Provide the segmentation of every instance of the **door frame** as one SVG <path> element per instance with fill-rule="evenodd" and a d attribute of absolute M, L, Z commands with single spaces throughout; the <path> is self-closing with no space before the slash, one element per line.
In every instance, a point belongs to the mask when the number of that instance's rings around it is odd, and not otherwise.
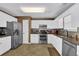
<path fill-rule="evenodd" d="M 27 20 L 28 18 L 29 22 L 29 32 L 28 36 L 29 38 L 28 42 L 31 43 L 31 38 L 30 40 L 31 34 L 31 23 L 32 17 L 30 16 L 17 16 L 16 19 L 17 17 L 17 21 L 21 23 L 23 27 L 23 20 Z M 22 30 L 23 32 L 23 28 L 22 26 Z"/>

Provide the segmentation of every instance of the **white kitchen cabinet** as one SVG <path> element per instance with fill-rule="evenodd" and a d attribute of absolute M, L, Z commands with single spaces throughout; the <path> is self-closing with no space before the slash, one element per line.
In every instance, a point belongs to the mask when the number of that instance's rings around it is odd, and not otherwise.
<path fill-rule="evenodd" d="M 8 37 L 1 37 L 0 40 L 0 55 L 1 55 L 8 51 L 9 49 L 10 51 L 11 45 L 11 36 L 6 36 Z"/>
<path fill-rule="evenodd" d="M 7 16 L 7 20 L 6 21 L 10 22 L 15 21 L 13 22 L 17 22 L 17 18 L 13 17 L 9 15 L 5 15 Z"/>
<path fill-rule="evenodd" d="M 52 20 L 52 24 L 50 24 L 51 29 L 55 29 L 59 27 L 57 27 L 58 25 L 57 20 Z"/>
<path fill-rule="evenodd" d="M 6 27 L 7 25 L 7 23 L 3 20 L 1 20 L 0 23 L 0 27 Z"/>
<path fill-rule="evenodd" d="M 79 56 L 79 45 L 77 45 L 77 56 Z"/>
<path fill-rule="evenodd" d="M 54 46 L 60 54 L 61 56 L 62 54 L 62 38 L 58 37 L 54 35 L 53 34 L 53 39 L 51 40 L 56 42 L 54 42 Z"/>
<path fill-rule="evenodd" d="M 64 29 L 68 30 L 72 28 L 71 25 L 71 15 L 67 15 L 69 16 L 65 16 L 64 19 Z"/>
<path fill-rule="evenodd" d="M 5 13 L 0 11 L 0 27 L 6 27 L 7 25 L 7 20 L 9 22 L 13 21 L 17 22 L 17 18 L 15 18 Z"/>
<path fill-rule="evenodd" d="M 63 18 L 61 18 L 57 20 L 57 21 L 58 26 L 57 24 L 58 28 L 63 28 Z"/>
<path fill-rule="evenodd" d="M 56 46 L 57 45 L 55 36 L 52 35 L 54 34 L 48 34 L 48 43 L 51 43 L 55 48 Z"/>
<path fill-rule="evenodd" d="M 48 40 L 49 45 L 51 42 L 52 44 L 52 34 L 48 34 L 48 38 L 47 36 Z"/>
<path fill-rule="evenodd" d="M 7 17 L 6 19 L 6 14 L 2 12 L 0 12 L 0 27 L 6 27 L 6 21 Z"/>
<path fill-rule="evenodd" d="M 39 34 L 31 34 L 31 43 L 39 43 Z"/>
<path fill-rule="evenodd" d="M 49 29 L 52 29 L 53 27 L 53 20 L 32 20 L 32 28 L 39 28 L 39 25 L 44 25 L 42 24 L 47 25 L 48 30 Z"/>
<path fill-rule="evenodd" d="M 57 21 L 59 20 L 32 20 L 32 28 L 39 28 L 39 24 L 40 25 L 44 24 L 48 26 L 46 27 L 49 29 L 55 29 L 59 27 L 57 27 L 58 25 Z"/>
<path fill-rule="evenodd" d="M 46 27 L 49 29 L 53 29 L 55 26 L 55 24 L 53 20 L 48 22 L 47 23 L 48 26 Z"/>
<path fill-rule="evenodd" d="M 39 28 L 39 23 L 41 22 L 34 20 L 32 20 L 32 28 Z"/>
<path fill-rule="evenodd" d="M 56 36 L 52 34 L 49 34 L 48 37 L 48 43 L 51 43 L 56 49 L 60 54 L 61 56 L 62 54 L 62 38 Z"/>
<path fill-rule="evenodd" d="M 71 19 L 72 21 L 71 16 L 72 15 L 67 15 L 69 16 L 64 17 L 64 29 L 70 31 L 77 31 L 77 28 L 72 26 L 73 25 Z"/>
<path fill-rule="evenodd" d="M 54 28 L 58 28 L 58 25 L 57 20 L 54 20 Z"/>

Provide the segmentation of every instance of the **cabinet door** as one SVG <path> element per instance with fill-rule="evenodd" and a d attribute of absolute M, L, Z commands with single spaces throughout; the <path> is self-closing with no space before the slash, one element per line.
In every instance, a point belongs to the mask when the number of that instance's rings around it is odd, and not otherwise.
<path fill-rule="evenodd" d="M 62 52 L 63 56 L 76 56 L 76 55 L 77 51 L 76 53 L 77 49 L 77 46 L 70 43 L 66 41 L 64 41 L 63 44 L 63 51 Z"/>
<path fill-rule="evenodd" d="M 55 38 L 54 42 L 55 40 L 55 46 L 60 55 L 62 55 L 62 38 L 56 37 Z"/>
<path fill-rule="evenodd" d="M 70 31 L 72 27 L 71 24 L 72 24 L 71 21 L 71 15 L 67 15 L 69 16 L 64 17 L 64 29 L 68 30 L 69 31 Z"/>
<path fill-rule="evenodd" d="M 39 43 L 39 34 L 32 34 L 31 37 L 31 43 Z"/>
<path fill-rule="evenodd" d="M 17 19 L 5 13 L 0 11 L 0 27 L 6 27 L 7 25 L 7 20 L 9 22 L 13 21 L 17 21 Z"/>
<path fill-rule="evenodd" d="M 39 21 L 33 20 L 32 21 L 32 28 L 39 28 Z"/>
<path fill-rule="evenodd" d="M 53 20 L 52 23 L 53 24 L 49 26 L 52 26 L 52 29 L 56 29 L 58 24 L 57 25 L 57 21 L 55 20 Z"/>
<path fill-rule="evenodd" d="M 9 22 L 13 22 L 11 21 L 17 22 L 17 18 L 15 18 L 9 15 L 7 15 L 7 21 Z"/>
<path fill-rule="evenodd" d="M 0 27 L 6 27 L 6 21 L 7 17 L 6 19 L 6 14 L 0 11 Z"/>
<path fill-rule="evenodd" d="M 11 37 L 3 37 L 5 38 L 0 38 L 0 55 L 1 55 L 6 52 L 11 48 Z"/>
<path fill-rule="evenodd" d="M 6 27 L 7 25 L 7 23 L 5 21 L 1 20 L 0 23 L 0 27 Z"/>
<path fill-rule="evenodd" d="M 62 54 L 62 38 L 60 38 L 54 35 L 52 35 L 52 41 L 51 39 L 52 44 L 56 49 L 59 53 L 61 56 Z"/>
<path fill-rule="evenodd" d="M 11 36 L 7 36 L 9 37 L 6 37 L 6 43 L 5 41 L 6 45 L 6 50 L 9 50 L 11 47 Z M 7 44 L 7 42 L 8 42 L 8 43 Z"/>
<path fill-rule="evenodd" d="M 48 34 L 48 37 L 47 38 L 49 39 L 47 40 L 49 44 L 52 43 L 52 35 Z"/>
<path fill-rule="evenodd" d="M 0 27 L 6 27 L 7 24 L 5 18 L 4 20 L 5 16 L 4 18 L 0 16 Z"/>
<path fill-rule="evenodd" d="M 4 47 L 2 38 L 0 38 L 0 54 L 1 56 L 4 52 Z"/>
<path fill-rule="evenodd" d="M 58 24 L 58 28 L 63 28 L 63 18 L 61 18 L 57 20 Z"/>

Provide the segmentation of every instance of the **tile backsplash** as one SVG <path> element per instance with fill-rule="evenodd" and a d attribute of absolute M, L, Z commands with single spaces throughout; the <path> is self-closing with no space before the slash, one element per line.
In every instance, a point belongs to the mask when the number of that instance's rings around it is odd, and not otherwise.
<path fill-rule="evenodd" d="M 61 30 L 59 33 L 59 35 L 61 35 L 65 36 L 69 38 L 75 39 L 79 39 L 79 32 L 69 31 L 65 30 Z"/>
<path fill-rule="evenodd" d="M 76 39 L 77 32 L 69 31 L 68 33 L 68 37 L 71 38 Z"/>

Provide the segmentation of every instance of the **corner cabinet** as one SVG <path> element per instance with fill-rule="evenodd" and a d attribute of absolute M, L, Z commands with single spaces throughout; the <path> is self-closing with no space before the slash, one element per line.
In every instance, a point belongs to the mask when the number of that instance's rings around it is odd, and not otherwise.
<path fill-rule="evenodd" d="M 11 36 L 6 36 L 8 37 L 1 37 L 0 40 L 0 55 L 4 54 L 6 52 L 11 49 Z"/>

